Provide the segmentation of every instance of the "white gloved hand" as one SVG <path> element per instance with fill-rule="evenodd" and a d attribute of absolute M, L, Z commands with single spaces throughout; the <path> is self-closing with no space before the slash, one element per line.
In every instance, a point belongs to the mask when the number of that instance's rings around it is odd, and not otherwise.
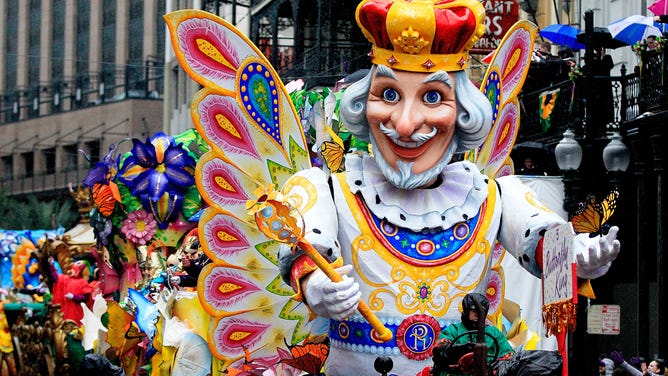
<path fill-rule="evenodd" d="M 302 283 L 303 292 L 307 304 L 315 313 L 321 316 L 332 318 L 336 320 L 342 320 L 346 319 L 354 314 L 357 308 L 361 295 L 358 283 L 348 275 L 352 270 L 352 265 L 346 265 L 335 270 L 343 277 L 342 282 L 333 282 L 319 269 L 312 272 Z"/>
<path fill-rule="evenodd" d="M 616 238 L 619 228 L 616 226 L 612 226 L 607 235 L 597 236 L 591 238 L 585 233 L 576 235 L 574 239 L 574 248 L 577 264 L 577 277 L 587 279 L 594 279 L 602 276 L 606 274 L 611 265 L 612 261 L 616 258 L 620 250 L 620 242 Z"/>
<path fill-rule="evenodd" d="M 67 293 L 64 295 L 66 299 L 71 300 L 72 300 L 74 296 L 73 293 Z"/>

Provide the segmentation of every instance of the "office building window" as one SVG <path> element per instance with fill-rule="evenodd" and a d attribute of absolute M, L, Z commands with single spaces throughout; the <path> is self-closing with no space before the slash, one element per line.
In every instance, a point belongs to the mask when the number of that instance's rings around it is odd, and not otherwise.
<path fill-rule="evenodd" d="M 64 170 L 76 170 L 78 163 L 78 157 L 79 153 L 78 148 L 76 144 L 69 145 L 65 145 L 61 148 L 63 150 L 61 163 Z"/>
<path fill-rule="evenodd" d="M 8 1 L 6 7 L 6 15 L 5 19 L 6 25 L 6 31 L 5 35 L 6 41 L 5 68 L 5 92 L 11 92 L 16 90 L 17 63 L 18 45 L 17 37 L 18 35 L 18 0 L 13 1 Z"/>
<path fill-rule="evenodd" d="M 28 33 L 29 52 L 28 63 L 28 82 L 34 87 L 39 88 L 40 79 L 41 47 L 40 39 L 41 27 L 41 0 L 30 0 L 29 23 L 30 25 Z"/>
<path fill-rule="evenodd" d="M 44 161 L 44 165 L 45 171 L 48 174 L 52 174 L 56 172 L 56 153 L 55 148 L 47 148 L 49 149 L 44 149 L 40 152 L 42 152 L 42 157 Z"/>
<path fill-rule="evenodd" d="M 103 0 L 103 17 L 102 38 L 102 42 L 104 46 L 102 50 L 102 75 L 101 80 L 105 85 L 105 95 L 112 94 L 115 83 L 115 60 L 116 56 L 115 52 L 116 40 L 116 0 Z"/>
<path fill-rule="evenodd" d="M 99 161 L 100 161 L 100 141 L 98 140 L 93 140 L 95 141 L 90 141 L 85 143 L 85 148 L 89 156 L 91 165 Z"/>
<path fill-rule="evenodd" d="M 90 0 L 78 0 L 77 5 L 77 16 L 76 25 L 77 29 L 76 40 L 76 71 L 79 73 L 88 73 L 89 69 L 89 54 L 90 32 Z"/>
<path fill-rule="evenodd" d="M 65 0 L 54 0 L 52 10 L 52 19 L 53 25 L 51 55 L 52 53 L 51 78 L 54 81 L 63 81 L 64 61 L 64 46 L 65 14 Z"/>
<path fill-rule="evenodd" d="M 34 156 L 33 152 L 27 152 L 21 154 L 22 162 L 24 166 L 24 173 L 25 177 L 30 177 L 34 176 Z"/>
<path fill-rule="evenodd" d="M 0 178 L 0 180 L 11 180 L 13 177 L 13 157 L 12 155 L 8 155 L 0 158 L 0 166 L 2 169 L 2 178 Z"/>
<path fill-rule="evenodd" d="M 126 81 L 129 85 L 128 90 L 141 90 L 145 88 L 143 80 L 144 70 L 143 48 L 144 16 L 144 1 L 140 0 L 130 0 L 130 10 L 129 29 L 130 31 L 128 45 L 128 58 L 126 70 Z"/>

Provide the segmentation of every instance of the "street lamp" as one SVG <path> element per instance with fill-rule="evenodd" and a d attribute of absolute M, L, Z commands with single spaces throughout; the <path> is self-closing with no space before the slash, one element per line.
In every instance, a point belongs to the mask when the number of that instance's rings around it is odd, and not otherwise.
<path fill-rule="evenodd" d="M 564 193 L 563 209 L 570 215 L 574 212 L 577 207 L 578 201 L 576 195 L 580 190 L 580 179 L 577 172 L 582 160 L 582 148 L 575 139 L 575 134 L 569 129 L 564 132 L 562 140 L 555 146 L 555 156 L 557 164 L 563 175 Z"/>
<path fill-rule="evenodd" d="M 610 137 L 610 141 L 603 150 L 603 159 L 605 167 L 608 172 L 622 172 L 626 171 L 630 161 L 629 151 L 625 144 L 621 141 L 622 137 L 615 131 Z"/>
<path fill-rule="evenodd" d="M 630 154 L 628 149 L 625 144 L 621 141 L 622 137 L 619 133 L 615 132 L 610 136 L 610 141 L 603 150 L 603 159 L 605 167 L 610 177 L 610 182 L 612 186 L 612 189 L 617 190 L 620 184 L 621 176 L 626 170 L 630 161 Z"/>
<path fill-rule="evenodd" d="M 575 139 L 575 134 L 569 129 L 564 132 L 562 140 L 555 146 L 555 155 L 557 164 L 562 171 L 574 171 L 578 169 L 582 160 L 582 149 L 578 142 Z"/>

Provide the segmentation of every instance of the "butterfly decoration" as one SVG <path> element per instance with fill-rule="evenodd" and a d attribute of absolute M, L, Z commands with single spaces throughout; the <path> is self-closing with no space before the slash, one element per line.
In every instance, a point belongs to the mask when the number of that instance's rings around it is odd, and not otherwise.
<path fill-rule="evenodd" d="M 329 354 L 329 345 L 325 342 L 315 342 L 313 343 L 306 343 L 302 345 L 295 345 L 291 346 L 287 345 L 289 349 L 289 353 L 282 349 L 279 349 L 279 353 L 282 357 L 281 362 L 302 371 L 306 372 L 310 375 L 319 375 L 324 364 Z"/>
<path fill-rule="evenodd" d="M 327 166 L 331 172 L 341 172 L 344 167 L 344 148 L 336 142 L 330 141 L 324 141 L 321 146 L 321 153 L 324 159 Z"/>
<path fill-rule="evenodd" d="M 584 233 L 589 233 L 591 237 L 607 234 L 610 226 L 607 222 L 613 214 L 617 206 L 617 202 L 619 195 L 619 191 L 612 191 L 606 195 L 600 202 L 594 195 L 589 194 L 584 202 L 579 203 L 578 208 L 570 220 L 574 230 L 577 234 Z"/>
<path fill-rule="evenodd" d="M 108 184 L 99 183 L 95 183 L 91 190 L 93 202 L 102 216 L 107 217 L 111 216 L 116 206 L 117 202 L 121 203 L 121 196 L 117 185 L 113 181 L 109 181 Z"/>

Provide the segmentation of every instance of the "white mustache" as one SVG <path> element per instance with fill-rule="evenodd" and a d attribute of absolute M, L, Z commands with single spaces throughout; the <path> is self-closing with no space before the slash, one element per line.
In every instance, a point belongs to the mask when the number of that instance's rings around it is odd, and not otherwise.
<path fill-rule="evenodd" d="M 381 132 L 391 139 L 393 143 L 402 147 L 415 148 L 419 147 L 432 138 L 437 134 L 437 128 L 432 128 L 429 133 L 421 133 L 415 132 L 409 136 L 412 142 L 409 142 L 400 140 L 400 136 L 396 130 L 385 127 L 381 121 L 379 124 L 379 128 Z"/>

